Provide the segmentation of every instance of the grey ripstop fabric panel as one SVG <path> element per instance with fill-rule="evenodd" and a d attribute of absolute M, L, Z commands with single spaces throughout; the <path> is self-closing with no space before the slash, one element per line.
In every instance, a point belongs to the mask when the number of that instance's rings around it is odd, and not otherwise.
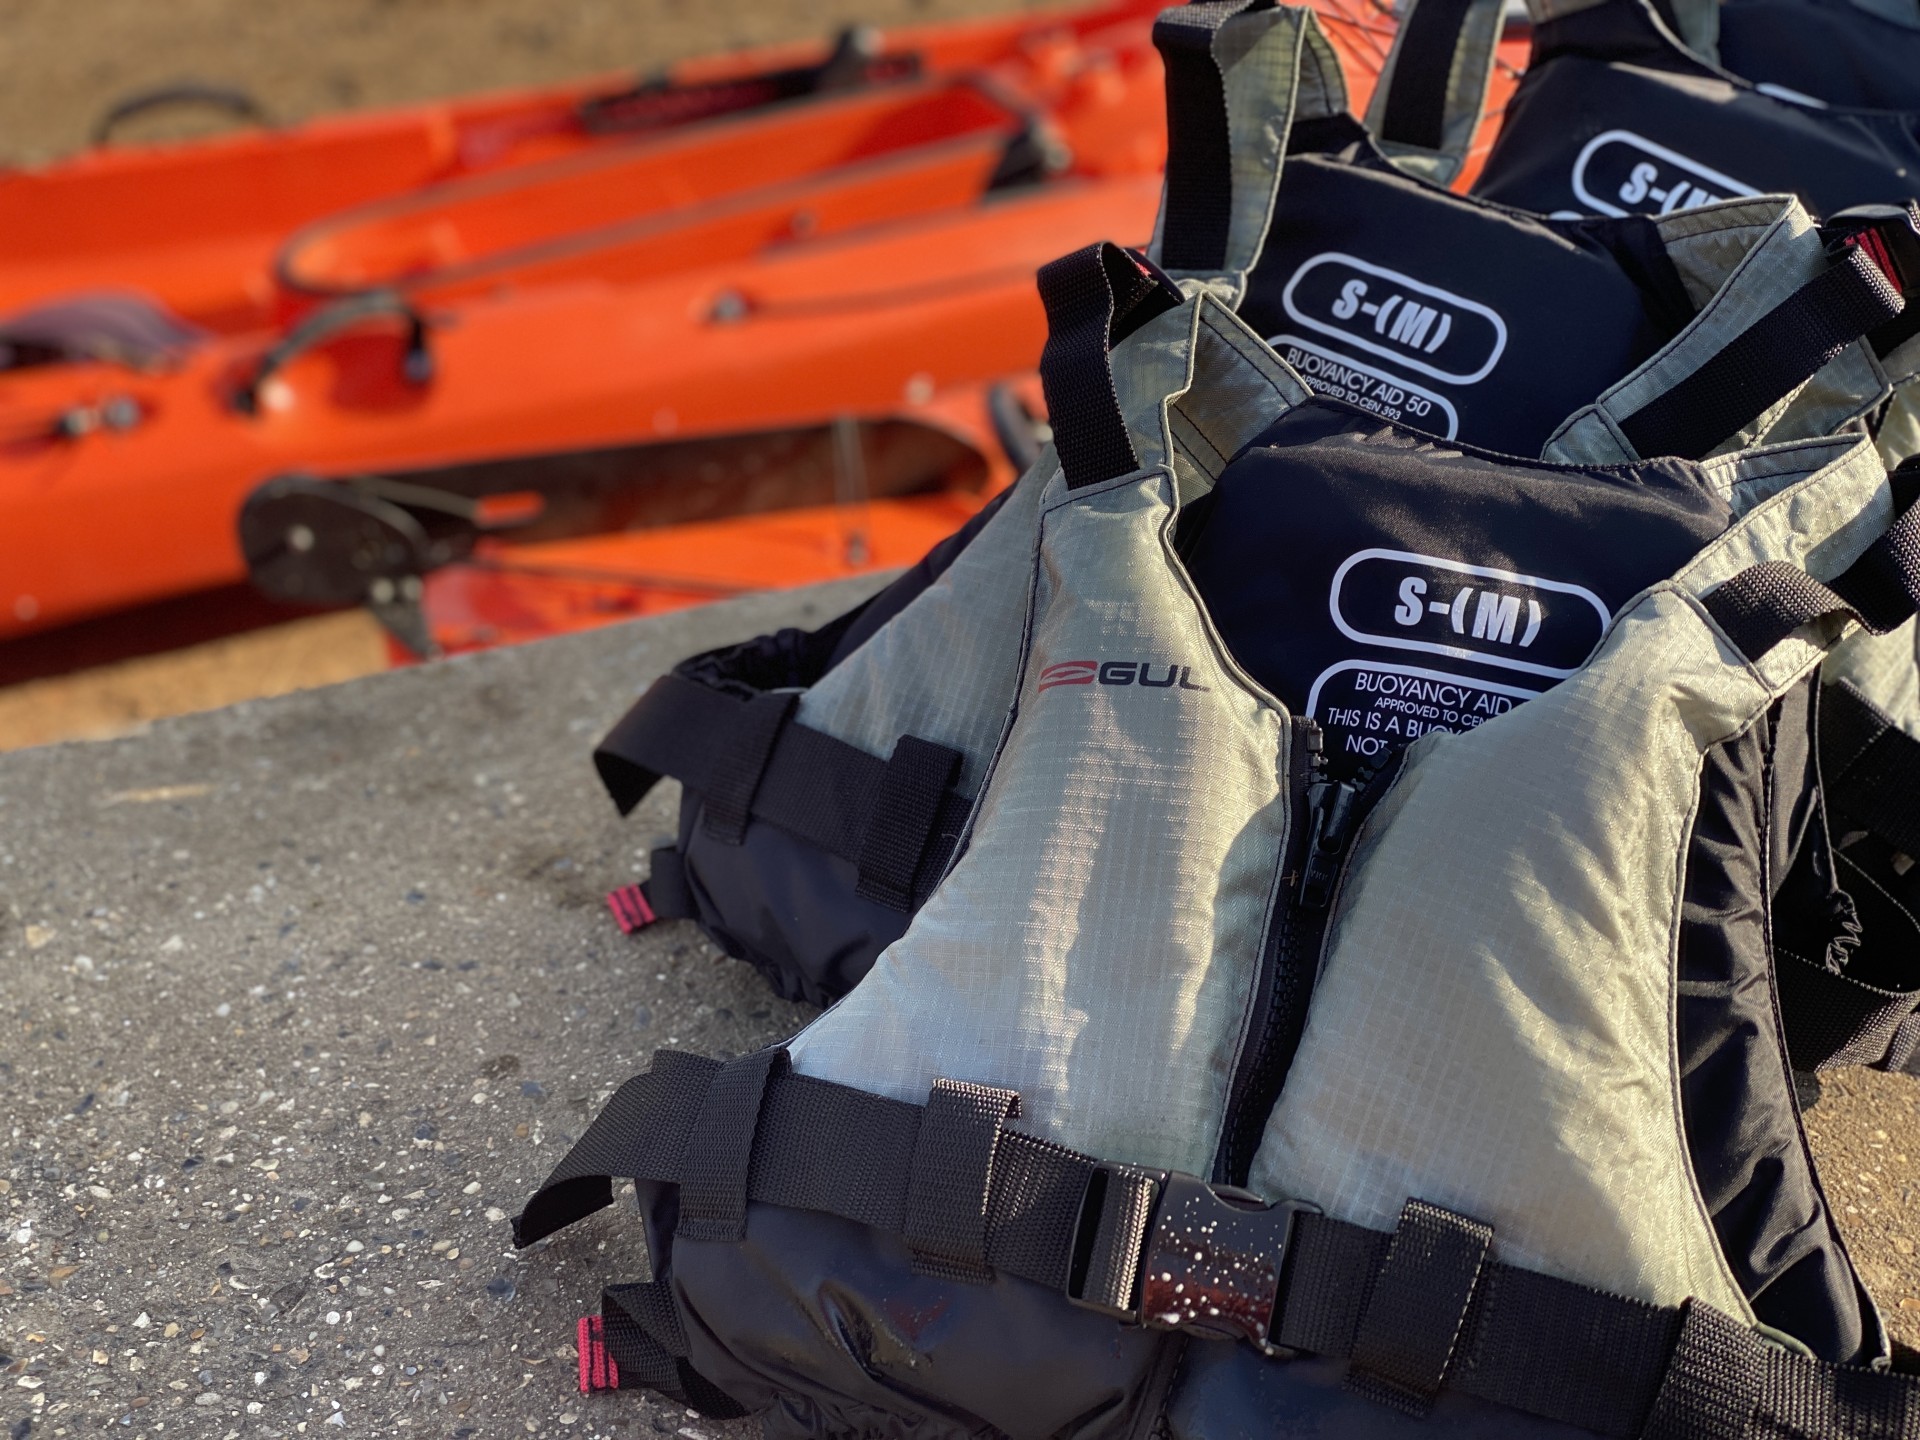
<path fill-rule="evenodd" d="M 1667 218 L 1660 226 L 1668 250 L 1701 309 L 1687 327 L 1656 355 L 1567 420 L 1543 448 L 1543 457 L 1565 463 L 1610 464 L 1641 458 L 1621 431 L 1618 423 L 1713 359 L 1737 336 L 1827 269 L 1825 246 L 1811 216 L 1797 200 L 1776 196 L 1725 202 Z M 1891 391 L 1884 372 L 1866 342 L 1857 342 L 1835 358 L 1795 394 L 1776 403 L 1720 446 L 1720 454 L 1755 445 L 1827 435 L 1881 403 Z"/>
<path fill-rule="evenodd" d="M 885 759 L 901 735 L 910 735 L 958 750 L 964 758 L 958 785 L 963 792 L 975 791 L 1003 726 L 1017 668 L 1035 528 L 1042 490 L 1059 466 L 1048 446 L 997 513 L 937 580 L 798 699 L 799 722 Z"/>
<path fill-rule="evenodd" d="M 1750 482 L 1768 495 L 1676 577 L 1627 605 L 1585 667 L 1553 689 L 1467 734 L 1422 737 L 1358 838 L 1331 924 L 1305 1036 L 1254 1163 L 1251 1185 L 1265 1195 L 1308 1199 L 1347 1221 L 1388 1229 L 1410 1194 L 1492 1224 L 1501 1260 L 1664 1305 L 1693 1296 L 1748 1320 L 1752 1312 L 1726 1268 L 1688 1167 L 1677 1086 L 1672 993 L 1682 867 L 1704 751 L 1743 730 L 1824 654 L 1823 643 L 1797 635 L 1749 665 L 1710 622 L 1697 598 L 1751 563 L 1781 558 L 1827 578 L 1846 566 L 1889 522 L 1892 507 L 1883 469 L 1865 438 L 1812 441 L 1724 461 L 1733 491 Z"/>
<path fill-rule="evenodd" d="M 1306 393 L 1277 362 L 1255 362 L 1259 342 L 1208 296 L 1155 319 L 1120 347 L 1115 381 L 1130 415 L 1157 416 L 1143 471 L 1074 492 L 1055 480 L 1044 502 L 1017 704 L 976 811 L 967 850 L 929 901 L 859 987 L 790 1042 L 797 1071 L 902 1099 L 919 1099 L 943 1075 L 1013 1089 L 1023 1097 L 1019 1128 L 1104 1157 L 1204 1174 L 1212 1163 L 1287 841 L 1287 730 L 1283 710 L 1243 676 L 1219 642 L 1170 549 L 1181 487 L 1204 483 L 1212 455 L 1229 455 Z M 1176 484 L 1169 458 L 1194 446 L 1179 462 L 1188 479 Z"/>
<path fill-rule="evenodd" d="M 1239 303 L 1248 275 L 1260 255 L 1269 226 L 1290 127 L 1295 121 L 1345 114 L 1349 105 L 1343 70 L 1312 9 L 1283 3 L 1270 9 L 1247 11 L 1226 21 L 1213 36 L 1211 50 L 1222 80 L 1228 114 L 1233 199 L 1226 254 L 1221 272 L 1172 270 L 1167 273 L 1191 292 L 1205 288 L 1230 305 Z M 1148 255 L 1159 264 L 1166 200 L 1164 193 Z M 1180 21 L 1180 8 L 1164 13 L 1163 23 Z"/>

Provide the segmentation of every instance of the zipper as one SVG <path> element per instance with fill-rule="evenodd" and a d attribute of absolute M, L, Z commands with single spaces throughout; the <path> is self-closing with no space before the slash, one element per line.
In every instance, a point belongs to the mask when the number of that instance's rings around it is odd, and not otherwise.
<path fill-rule="evenodd" d="M 1325 777 L 1324 731 L 1312 718 L 1293 717 L 1289 771 L 1290 837 L 1276 909 L 1258 975 L 1247 1043 L 1242 1048 L 1231 1085 L 1222 1141 L 1214 1167 L 1214 1182 L 1244 1186 L 1270 1113 L 1278 1098 L 1303 1034 L 1333 900 L 1345 871 L 1348 851 L 1362 820 L 1386 788 L 1381 779 L 1396 767 L 1397 751 L 1383 767 L 1369 767 L 1352 781 L 1333 781 Z"/>

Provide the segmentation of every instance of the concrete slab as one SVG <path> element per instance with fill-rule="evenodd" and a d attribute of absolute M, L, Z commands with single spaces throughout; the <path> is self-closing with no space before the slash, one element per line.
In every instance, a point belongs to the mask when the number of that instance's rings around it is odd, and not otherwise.
<path fill-rule="evenodd" d="M 641 873 L 645 852 L 672 829 L 671 793 L 619 822 L 587 763 L 591 743 L 653 676 L 687 653 L 786 623 L 813 624 L 851 603 L 858 584 L 728 605 L 170 722 L 128 740 L 0 756 L 0 1434 L 214 1437 L 361 1434 L 473 1437 L 750 1434 L 635 1395 L 577 1395 L 572 1327 L 604 1279 L 641 1271 L 629 1226 L 588 1222 L 529 1258 L 511 1253 L 505 1222 L 615 1087 L 661 1045 L 733 1054 L 792 1031 L 805 1017 L 681 925 L 625 940 L 601 908 L 604 889 Z M 1863 1075 L 1828 1082 L 1809 1119 L 1833 1195 L 1883 1301 L 1911 1341 L 1920 1330 L 1920 1088 L 1910 1078 Z"/>

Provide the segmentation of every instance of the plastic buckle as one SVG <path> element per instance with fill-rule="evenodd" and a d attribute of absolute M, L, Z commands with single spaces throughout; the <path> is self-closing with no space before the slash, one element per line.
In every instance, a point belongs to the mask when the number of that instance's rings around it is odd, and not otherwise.
<path fill-rule="evenodd" d="M 1146 1250 L 1140 1287 L 1139 1319 L 1146 1327 L 1181 1331 L 1201 1337 L 1247 1341 L 1268 1355 L 1284 1353 L 1269 1340 L 1281 1277 L 1299 1213 L 1320 1213 L 1318 1206 L 1296 1201 L 1271 1203 L 1236 1187 L 1215 1187 L 1189 1175 L 1173 1174 L 1164 1186 Z"/>
<path fill-rule="evenodd" d="M 1159 1192 L 1169 1179 L 1167 1171 L 1114 1163 L 1096 1164 L 1083 1195 L 1075 1229 L 1065 1296 L 1071 1303 L 1125 1323 L 1138 1323 L 1139 1264 L 1134 1255 L 1143 1235 L 1138 1231 L 1130 1235 L 1103 1234 L 1103 1221 L 1109 1220 L 1108 1203 L 1110 1194 L 1144 1184 L 1153 1187 L 1156 1211 Z M 1098 1286 L 1123 1281 L 1127 1294 L 1101 1297 Z M 1124 1263 L 1123 1275 L 1105 1273 L 1118 1263 Z"/>

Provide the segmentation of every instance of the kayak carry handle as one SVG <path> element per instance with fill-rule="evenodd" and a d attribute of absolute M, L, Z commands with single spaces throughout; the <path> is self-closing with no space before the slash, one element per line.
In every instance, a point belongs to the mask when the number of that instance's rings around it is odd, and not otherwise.
<path fill-rule="evenodd" d="M 133 118 L 159 110 L 192 105 L 220 110 L 238 119 L 263 127 L 271 126 L 272 120 L 264 107 L 250 94 L 240 89 L 195 82 L 185 82 L 138 91 L 115 102 L 96 122 L 90 142 L 96 146 L 107 145 L 120 125 Z"/>
<path fill-rule="evenodd" d="M 339 334 L 378 319 L 395 317 L 405 323 L 407 334 L 401 373 L 410 384 L 423 387 L 433 378 L 433 363 L 427 340 L 427 321 L 420 311 L 402 296 L 386 289 L 350 297 L 317 311 L 305 318 L 264 354 L 254 372 L 234 395 L 235 408 L 248 415 L 258 415 L 260 392 L 267 381 L 295 358 Z"/>

